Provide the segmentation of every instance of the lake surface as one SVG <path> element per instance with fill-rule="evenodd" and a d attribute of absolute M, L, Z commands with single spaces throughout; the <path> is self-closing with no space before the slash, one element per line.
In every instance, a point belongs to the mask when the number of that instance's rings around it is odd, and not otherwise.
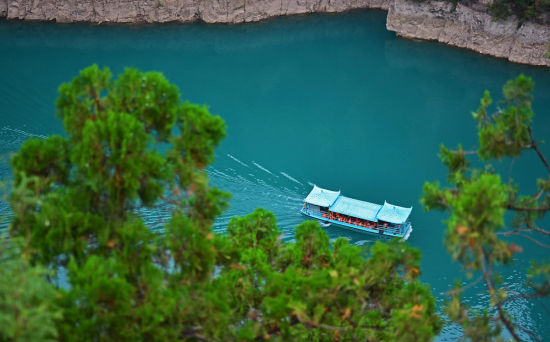
<path fill-rule="evenodd" d="M 523 73 L 536 80 L 534 134 L 538 139 L 550 141 L 550 70 L 520 65 L 435 43 L 401 39 L 385 29 L 385 11 L 361 11 L 338 15 L 316 15 L 278 18 L 259 23 L 239 25 L 172 24 L 136 26 L 104 26 L 0 21 L 0 154 L 4 156 L 16 150 L 29 135 L 63 134 L 61 122 L 54 117 L 57 86 L 72 79 L 82 68 L 94 63 L 110 67 L 116 75 L 127 66 L 163 72 L 170 81 L 178 85 L 183 98 L 196 103 L 208 104 L 212 112 L 223 117 L 228 127 L 226 139 L 217 150 L 215 163 L 209 170 L 212 183 L 233 194 L 230 208 L 216 222 L 214 229 L 222 233 L 231 216 L 247 214 L 260 206 L 276 213 L 284 241 L 292 241 L 295 226 L 305 219 L 297 213 L 312 184 L 342 192 L 346 196 L 378 203 L 389 202 L 397 205 L 414 207 L 411 217 L 414 229 L 408 243 L 422 250 L 422 279 L 430 284 L 441 305 L 454 280 L 464 276 L 442 246 L 445 214 L 432 212 L 424 213 L 418 202 L 425 180 L 445 180 L 446 173 L 437 156 L 441 142 L 453 148 L 461 141 L 467 150 L 476 147 L 476 126 L 470 113 L 477 109 L 483 91 L 488 88 L 496 99 L 505 81 Z M 549 315 L 539 301 L 514 302 L 509 308 L 517 322 L 534 331 L 541 337 L 550 337 Z M 518 291 L 525 291 L 523 271 L 531 258 L 547 258 L 549 252 L 526 240 L 517 240 L 526 249 L 516 260 L 516 270 L 506 271 L 505 284 Z M 532 152 L 514 164 L 513 174 L 527 193 L 534 191 L 534 178 L 545 176 L 545 171 Z M 329 227 L 327 231 L 332 239 L 343 235 L 360 246 L 373 241 L 369 236 Z M 488 297 L 476 293 L 484 288 L 479 284 L 465 294 L 470 305 L 481 307 Z M 460 336 L 460 329 L 450 325 L 440 334 L 438 340 L 453 340 Z M 0 178 L 10 177 L 11 172 L 5 158 L 0 163 Z M 152 222 L 163 216 L 161 212 L 147 212 L 147 219 Z M 544 145 L 543 150 L 550 156 L 550 146 Z M 505 161 L 499 168 L 508 171 Z M 7 213 L 3 202 L 0 212 Z"/>

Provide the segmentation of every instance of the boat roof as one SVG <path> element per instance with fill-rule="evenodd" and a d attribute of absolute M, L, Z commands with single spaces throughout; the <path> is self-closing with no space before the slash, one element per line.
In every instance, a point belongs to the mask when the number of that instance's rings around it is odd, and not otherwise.
<path fill-rule="evenodd" d="M 390 204 L 385 201 L 382 207 L 377 216 L 378 220 L 396 224 L 401 224 L 405 223 L 409 216 L 412 210 L 412 207 L 406 208 Z"/>
<path fill-rule="evenodd" d="M 342 214 L 358 218 L 372 221 L 376 221 L 378 213 L 382 207 L 382 205 L 372 203 L 358 200 L 343 196 L 340 196 L 330 208 L 331 211 Z"/>
<path fill-rule="evenodd" d="M 313 189 L 305 199 L 304 201 L 311 204 L 316 205 L 323 207 L 328 207 L 332 205 L 340 195 L 340 191 L 332 191 L 320 188 L 314 185 Z"/>
<path fill-rule="evenodd" d="M 304 202 L 323 207 L 329 207 L 330 211 L 345 215 L 376 222 L 380 220 L 390 223 L 397 224 L 404 224 L 412 211 L 412 207 L 406 208 L 390 204 L 385 201 L 384 205 L 380 205 L 347 197 L 341 195 L 340 191 L 332 191 L 324 189 L 314 185 L 313 189 L 305 199 Z"/>

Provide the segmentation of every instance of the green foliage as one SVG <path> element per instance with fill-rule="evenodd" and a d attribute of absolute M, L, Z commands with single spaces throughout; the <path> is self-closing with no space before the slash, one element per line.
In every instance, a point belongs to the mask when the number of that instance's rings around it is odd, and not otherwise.
<path fill-rule="evenodd" d="M 487 9 L 489 13 L 497 19 L 504 20 L 512 16 L 519 18 L 518 28 L 526 21 L 532 21 L 539 22 L 544 16 L 542 15 L 550 13 L 550 0 L 492 0 L 487 5 Z M 471 1 L 457 0 L 446 0 L 452 3 L 452 6 L 450 10 L 451 13 L 456 11 L 457 6 L 459 2 L 467 4 L 469 3 L 476 2 L 476 0 Z M 427 1 L 425 0 L 414 0 L 420 3 Z"/>
<path fill-rule="evenodd" d="M 550 262 L 541 261 L 543 262 L 532 261 L 531 266 L 528 271 L 528 278 L 527 285 L 533 289 L 535 293 L 539 294 L 542 296 L 546 296 L 550 295 Z"/>
<path fill-rule="evenodd" d="M 49 273 L 43 266 L 31 266 L 25 254 L 21 255 L 20 240 L 15 239 L 8 242 L 4 240 L 0 241 L 0 341 L 55 341 L 58 336 L 55 322 L 62 317 L 62 312 L 56 304 L 57 295 L 55 289 L 45 278 Z"/>
<path fill-rule="evenodd" d="M 506 185 L 501 184 L 500 176 L 491 174 L 474 175 L 470 181 L 464 183 L 459 192 L 454 196 L 450 196 L 449 205 L 452 209 L 451 216 L 447 222 L 448 228 L 446 232 L 445 244 L 454 260 L 459 260 L 469 272 L 480 270 L 484 254 L 495 262 L 506 263 L 510 261 L 512 255 L 507 248 L 507 244 L 497 238 L 496 232 L 503 227 L 504 221 L 503 217 L 505 211 L 504 207 L 506 203 L 508 190 Z"/>
<path fill-rule="evenodd" d="M 68 272 L 68 288 L 57 290 L 62 296 L 60 303 L 66 315 L 58 324 L 59 339 L 64 340 L 85 339 L 96 336 L 102 339 L 127 340 L 143 339 L 160 340 L 177 338 L 185 327 L 192 326 L 193 320 L 183 324 L 190 315 L 198 325 L 200 306 L 187 305 L 193 309 L 188 315 L 178 315 L 184 298 L 188 303 L 193 296 L 205 297 L 204 290 L 192 281 L 207 281 L 213 273 L 214 254 L 209 236 L 212 222 L 226 205 L 228 195 L 215 188 L 210 188 L 203 168 L 213 159 L 214 148 L 224 136 L 225 127 L 222 119 L 211 115 L 206 108 L 181 102 L 177 88 L 171 84 L 159 73 L 144 73 L 129 68 L 115 80 L 111 80 L 111 72 L 94 65 L 84 70 L 70 82 L 62 85 L 57 103 L 57 114 L 63 121 L 68 138 L 57 137 L 27 140 L 12 160 L 15 182 L 10 202 L 15 215 L 10 224 L 10 235 L 28 238 L 25 249 L 34 263 L 56 270 L 64 267 Z M 173 204 L 174 216 L 166 225 L 166 234 L 161 237 L 152 233 L 135 211 L 139 206 L 154 207 L 162 201 Z M 217 306 L 211 298 L 204 298 L 205 306 Z M 179 289 L 183 280 L 188 286 Z"/>
<path fill-rule="evenodd" d="M 549 231 L 538 226 L 539 222 L 550 209 L 550 167 L 532 135 L 530 124 L 534 115 L 531 105 L 534 82 L 529 78 L 521 75 L 503 85 L 503 107 L 493 114 L 488 114 L 492 101 L 488 91 L 484 93 L 479 109 L 472 115 L 478 123 L 479 149 L 467 154 L 477 154 L 485 164 L 483 169 L 472 169 L 461 146 L 454 152 L 442 146 L 440 157 L 447 168 L 449 187 L 442 188 L 438 182 L 425 184 L 421 202 L 425 210 L 445 210 L 449 212 L 445 237 L 445 245 L 455 261 L 460 261 L 469 278 L 480 271 L 490 297 L 490 309 L 476 314 L 460 301 L 460 287 L 452 291 L 451 301 L 445 309 L 449 317 L 463 326 L 465 337 L 474 340 L 486 340 L 498 336 L 503 324 L 515 340 L 520 340 L 516 330 L 532 333 L 514 322 L 504 309 L 504 304 L 519 298 L 534 298 L 550 295 L 550 274 L 548 264 L 535 262 L 529 272 L 527 286 L 533 290 L 531 294 L 511 296 L 501 283 L 501 278 L 494 266 L 512 263 L 514 254 L 522 251 L 522 247 L 505 238 L 517 234 L 525 238 L 524 232 L 550 235 Z M 534 150 L 549 174 L 549 178 L 537 180 L 537 193 L 530 195 L 519 195 L 519 186 L 510 178 L 507 184 L 503 184 L 499 175 L 494 173 L 488 161 L 517 157 L 529 150 Z M 490 317 L 496 314 L 498 324 L 492 325 Z M 507 211 L 513 211 L 512 219 L 505 221 Z M 539 242 L 527 236 L 532 241 Z"/>
<path fill-rule="evenodd" d="M 441 189 L 441 185 L 437 180 L 432 183 L 426 181 L 423 187 L 423 195 L 420 200 L 420 202 L 423 207 L 425 211 L 434 210 L 444 210 L 448 208 L 447 198 L 449 194 L 447 191 Z"/>
<path fill-rule="evenodd" d="M 531 139 L 529 128 L 533 115 L 531 104 L 532 98 L 531 93 L 534 87 L 534 83 L 530 78 L 520 75 L 516 79 L 508 81 L 503 88 L 503 92 L 504 98 L 503 102 L 507 107 L 503 109 L 496 115 L 487 115 L 487 107 L 493 102 L 487 90 L 481 102 L 481 106 L 476 113 L 473 113 L 474 119 L 478 120 L 478 131 L 480 147 L 479 152 L 480 156 L 484 161 L 493 158 L 498 160 L 504 157 L 517 157 L 525 149 L 530 148 Z"/>
<path fill-rule="evenodd" d="M 456 183 L 460 182 L 461 178 L 465 174 L 469 171 L 470 162 L 466 158 L 466 152 L 459 143 L 457 151 L 452 151 L 448 149 L 442 144 L 440 147 L 440 152 L 439 156 L 443 163 L 448 169 L 448 181 L 451 183 Z"/>
<path fill-rule="evenodd" d="M 436 314 L 435 303 L 427 287 L 418 282 L 420 253 L 398 241 L 374 244 L 369 251 L 370 257 L 366 259 L 359 247 L 349 245 L 346 239 L 338 239 L 331 247 L 327 235 L 316 222 L 304 222 L 296 228 L 295 243 L 282 244 L 273 214 L 259 209 L 244 218 L 233 218 L 228 227 L 226 256 L 232 261 L 223 266 L 214 282 L 227 286 L 235 319 L 234 324 L 242 329 L 234 334 L 243 340 L 267 339 L 272 336 L 284 340 L 340 340 L 365 339 L 410 341 L 430 339 L 440 328 L 440 321 Z"/>
<path fill-rule="evenodd" d="M 81 341 L 96 340 L 132 341 L 201 340 L 306 340 L 327 341 L 356 339 L 414 341 L 431 339 L 442 328 L 429 287 L 418 282 L 420 253 L 402 242 L 376 243 L 368 251 L 349 244 L 347 240 L 339 239 L 331 246 L 327 235 L 315 222 L 306 222 L 296 227 L 295 243 L 282 244 L 274 215 L 260 208 L 246 217 L 231 219 L 225 235 L 212 233 L 213 222 L 226 206 L 229 195 L 209 185 L 205 167 L 213 161 L 214 149 L 224 136 L 225 126 L 222 119 L 209 113 L 206 107 L 181 102 L 177 88 L 158 73 L 127 69 L 113 81 L 109 70 L 93 65 L 59 88 L 57 115 L 63 122 L 67 136 L 28 140 L 11 160 L 15 181 L 10 200 L 14 215 L 9 228 L 11 239 L 25 239 L 17 258 L 9 257 L 0 271 L 0 305 L 21 308 L 16 312 L 1 310 L 0 329 L 2 339 Z M 162 223 L 163 233 L 154 233 L 136 212 L 143 207 L 155 209 L 160 206 L 171 210 L 171 218 Z M 65 273 L 66 284 L 50 283 L 45 279 L 59 279 L 58 271 Z"/>
<path fill-rule="evenodd" d="M 520 19 L 520 27 L 524 22 L 529 20 L 536 21 L 540 18 L 541 14 L 550 11 L 550 0 L 495 0 L 488 4 L 489 12 L 498 19 L 505 19 L 513 15 L 514 15 Z"/>

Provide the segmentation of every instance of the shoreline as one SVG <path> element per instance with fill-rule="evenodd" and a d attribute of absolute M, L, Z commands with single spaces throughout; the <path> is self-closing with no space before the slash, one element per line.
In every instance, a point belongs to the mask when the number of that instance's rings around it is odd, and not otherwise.
<path fill-rule="evenodd" d="M 518 29 L 518 19 L 496 20 L 483 10 L 488 0 L 480 0 L 478 6 L 469 7 L 458 4 L 455 11 L 451 11 L 452 6 L 451 2 L 440 0 L 425 1 L 421 3 L 409 0 L 213 0 L 13 0 L 0 0 L 0 19 L 31 21 L 53 21 L 57 23 L 87 22 L 100 25 L 117 23 L 128 24 L 187 23 L 200 21 L 209 24 L 236 24 L 260 21 L 278 16 L 303 15 L 314 13 L 342 13 L 347 11 L 373 9 L 387 11 L 386 28 L 402 38 L 432 40 L 450 45 L 471 50 L 483 54 L 506 59 L 512 62 L 531 65 L 550 67 L 550 59 L 546 57 L 550 40 L 550 26 L 527 22 Z"/>

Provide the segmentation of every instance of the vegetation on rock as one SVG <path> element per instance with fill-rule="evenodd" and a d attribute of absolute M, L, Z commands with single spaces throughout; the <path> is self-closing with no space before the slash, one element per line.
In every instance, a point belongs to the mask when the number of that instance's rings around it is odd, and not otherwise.
<path fill-rule="evenodd" d="M 529 20 L 534 21 L 540 20 L 542 13 L 550 13 L 550 0 L 494 0 L 487 6 L 491 14 L 500 19 L 505 19 L 513 15 L 520 19 L 520 25 L 524 22 Z"/>
<path fill-rule="evenodd" d="M 487 11 L 496 18 L 503 20 L 513 16 L 517 17 L 519 20 L 519 27 L 526 21 L 540 21 L 543 14 L 547 14 L 550 13 L 550 0 L 493 0 L 487 4 Z M 474 3 L 480 0 L 445 0 L 452 3 L 451 12 L 454 12 L 459 2 L 466 5 Z M 427 0 L 415 0 L 418 2 L 424 2 Z"/>

